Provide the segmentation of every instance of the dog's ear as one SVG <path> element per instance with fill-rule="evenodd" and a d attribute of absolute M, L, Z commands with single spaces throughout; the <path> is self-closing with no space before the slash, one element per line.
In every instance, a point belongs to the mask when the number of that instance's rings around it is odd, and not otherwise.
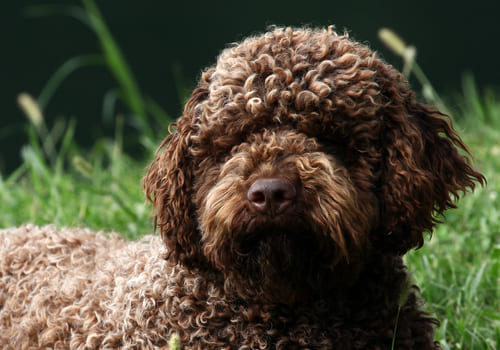
<path fill-rule="evenodd" d="M 409 249 L 423 246 L 425 232 L 430 232 L 442 213 L 448 208 L 455 208 L 454 201 L 458 199 L 460 194 L 474 189 L 476 182 L 483 184 L 485 177 L 470 166 L 470 154 L 460 138 L 453 129 L 447 116 L 418 103 L 408 103 L 406 108 L 399 108 L 389 112 L 384 119 L 384 129 L 382 141 L 383 158 L 379 194 L 381 217 L 379 229 L 374 243 L 381 248 L 403 255 Z"/>
<path fill-rule="evenodd" d="M 147 199 L 153 204 L 155 228 L 159 229 L 162 238 L 167 246 L 169 257 L 179 262 L 190 264 L 201 259 L 200 239 L 196 224 L 195 213 L 191 199 L 192 195 L 193 172 L 195 165 L 190 150 L 192 136 L 196 132 L 197 122 L 196 106 L 206 98 L 207 91 L 204 87 L 194 90 L 191 97 L 185 106 L 183 115 L 176 123 L 171 125 L 169 129 L 171 133 L 162 143 L 158 149 L 146 175 L 143 180 L 143 186 Z"/>

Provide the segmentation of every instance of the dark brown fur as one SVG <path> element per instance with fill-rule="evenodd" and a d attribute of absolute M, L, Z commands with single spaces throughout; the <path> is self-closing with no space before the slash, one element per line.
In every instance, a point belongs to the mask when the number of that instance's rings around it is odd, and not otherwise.
<path fill-rule="evenodd" d="M 485 178 L 470 167 L 468 151 L 444 114 L 418 103 L 401 74 L 378 58 L 369 48 L 328 30 L 277 28 L 246 40 L 223 51 L 215 65 L 204 72 L 183 113 L 159 149 L 144 180 L 144 189 L 155 210 L 155 222 L 163 241 L 149 237 L 135 244 L 73 230 L 59 234 L 51 228 L 24 227 L 0 233 L 0 344 L 5 348 L 167 348 L 167 339 L 177 333 L 185 349 L 392 349 L 438 349 L 433 328 L 438 322 L 423 311 L 417 287 L 411 285 L 402 257 L 408 250 L 422 246 L 426 233 L 430 233 L 443 211 L 454 206 L 454 200 Z M 282 208 L 267 200 L 260 208 L 251 191 L 261 181 L 273 180 L 287 190 Z"/>
<path fill-rule="evenodd" d="M 296 30 L 278 28 L 261 36 L 248 39 L 223 51 L 215 66 L 205 71 L 173 133 L 163 143 L 144 181 L 145 187 L 156 210 L 156 222 L 173 260 L 187 267 L 219 272 L 236 291 L 231 291 L 237 303 L 257 303 L 259 310 L 280 310 L 265 316 L 275 320 L 301 320 L 274 330 L 271 344 L 289 343 L 317 348 L 324 342 L 343 348 L 388 348 L 392 340 L 399 300 L 408 282 L 400 257 L 411 248 L 420 247 L 443 211 L 454 206 L 453 200 L 484 177 L 470 167 L 467 157 L 458 150 L 467 150 L 444 115 L 415 101 L 415 96 L 399 72 L 379 59 L 366 47 L 328 30 Z M 282 177 L 301 190 L 292 210 L 273 218 L 254 214 L 245 194 L 256 178 Z M 436 322 L 420 310 L 414 288 L 410 288 L 406 303 L 400 310 L 396 343 L 398 349 L 434 348 L 432 325 Z M 295 325 L 308 333 L 291 337 L 288 333 Z M 255 333 L 257 324 L 249 324 L 237 340 L 247 332 Z M 313 307 L 312 300 L 324 306 L 322 312 Z"/>

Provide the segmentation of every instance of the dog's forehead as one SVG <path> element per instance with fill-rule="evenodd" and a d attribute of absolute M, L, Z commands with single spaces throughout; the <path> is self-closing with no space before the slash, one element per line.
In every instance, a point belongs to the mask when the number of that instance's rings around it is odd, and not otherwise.
<path fill-rule="evenodd" d="M 253 37 L 223 51 L 219 57 L 216 65 L 207 70 L 200 83 L 200 87 L 206 89 L 206 97 L 197 106 L 199 120 L 205 125 L 256 128 L 270 125 L 306 123 L 331 124 L 348 117 L 362 120 L 376 118 L 382 114 L 381 110 L 391 104 L 391 95 L 407 88 L 400 74 L 393 68 L 382 61 L 366 46 L 351 40 L 346 35 L 340 36 L 331 30 L 296 30 L 279 28 L 258 37 Z"/>
<path fill-rule="evenodd" d="M 366 46 L 350 39 L 346 35 L 340 36 L 331 30 L 278 28 L 273 31 L 251 38 L 224 50 L 219 57 L 216 65 L 207 69 L 202 75 L 199 86 L 186 106 L 189 112 L 185 115 L 191 129 L 195 128 L 197 132 L 191 133 L 191 143 L 202 156 L 227 154 L 232 148 L 253 133 L 286 127 L 319 140 L 324 144 L 343 145 L 345 149 L 364 150 L 377 142 L 385 125 L 397 125 L 404 117 L 391 121 L 394 116 L 409 114 L 404 109 L 412 103 L 414 95 L 400 73 L 377 57 L 375 53 Z"/>

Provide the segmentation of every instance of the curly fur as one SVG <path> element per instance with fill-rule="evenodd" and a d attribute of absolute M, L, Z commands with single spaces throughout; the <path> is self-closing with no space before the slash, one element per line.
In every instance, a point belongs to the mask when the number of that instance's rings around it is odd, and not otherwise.
<path fill-rule="evenodd" d="M 184 349 L 389 349 L 393 343 L 396 349 L 438 349 L 432 330 L 437 322 L 422 310 L 417 287 L 411 285 L 401 257 L 410 249 L 422 246 L 426 232 L 431 232 L 439 217 L 464 192 L 485 181 L 482 175 L 471 168 L 466 148 L 443 113 L 420 104 L 402 76 L 367 47 L 328 30 L 275 28 L 262 35 L 251 37 L 222 51 L 215 65 L 204 72 L 183 113 L 161 145 L 144 180 L 144 189 L 155 210 L 154 219 L 162 238 L 146 237 L 138 242 L 126 242 L 115 236 L 108 237 L 83 230 L 28 226 L 0 232 L 0 344 L 5 348 L 130 348 L 168 348 L 168 338 L 176 333 Z M 248 193 L 259 179 L 277 179 L 294 193 L 283 210 L 256 210 Z"/>

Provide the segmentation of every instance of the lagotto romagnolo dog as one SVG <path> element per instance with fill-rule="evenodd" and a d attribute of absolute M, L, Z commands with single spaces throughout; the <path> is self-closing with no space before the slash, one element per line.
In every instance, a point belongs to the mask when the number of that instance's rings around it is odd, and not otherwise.
<path fill-rule="evenodd" d="M 3 349 L 67 348 L 78 349 L 167 349 L 170 336 L 177 333 L 183 349 L 391 349 L 437 349 L 433 329 L 437 321 L 423 311 L 417 288 L 410 283 L 401 256 L 410 249 L 420 247 L 440 216 L 463 193 L 485 179 L 472 168 L 464 145 L 443 114 L 419 103 L 400 73 L 377 57 L 369 48 L 331 30 L 274 28 L 265 34 L 249 38 L 222 51 L 215 65 L 205 70 L 182 115 L 158 150 L 144 181 L 145 193 L 153 204 L 155 224 L 162 238 L 147 236 L 137 243 L 81 229 L 25 226 L 0 232 L 0 344 Z"/>

